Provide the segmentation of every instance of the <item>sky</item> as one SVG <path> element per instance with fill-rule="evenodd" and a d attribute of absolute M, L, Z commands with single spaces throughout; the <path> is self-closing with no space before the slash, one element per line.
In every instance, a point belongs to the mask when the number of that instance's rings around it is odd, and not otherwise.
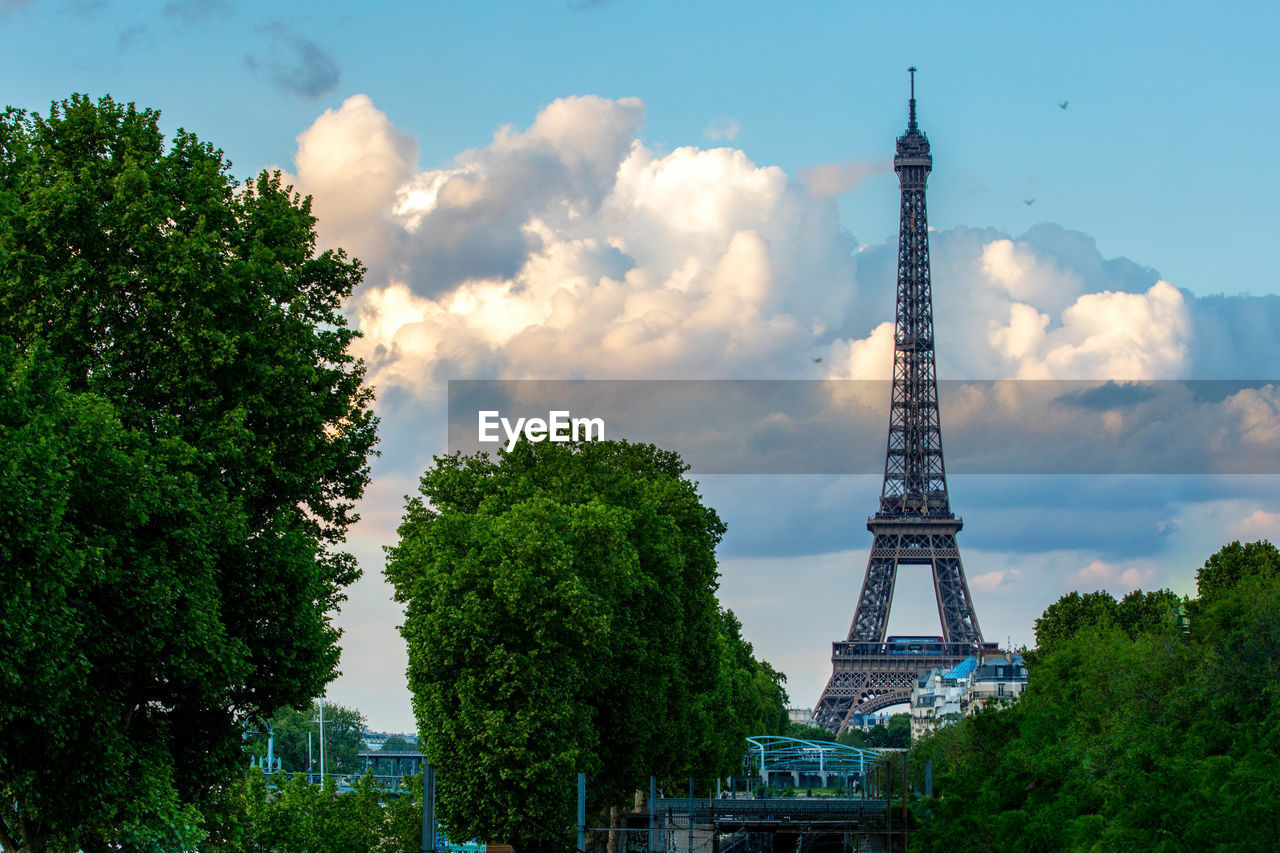
<path fill-rule="evenodd" d="M 223 150 L 241 179 L 276 167 L 313 199 L 321 245 L 346 247 L 370 270 L 346 310 L 365 335 L 358 347 L 377 391 L 383 443 L 350 545 L 365 570 L 341 613 L 343 672 L 328 697 L 360 709 L 375 730 L 413 730 L 398 609 L 381 577 L 382 547 L 393 543 L 404 497 L 444 443 L 447 380 L 484 378 L 731 379 L 887 378 L 890 358 L 899 188 L 891 169 L 894 140 L 906 127 L 907 65 L 916 65 L 919 118 L 935 155 L 928 195 L 939 372 L 946 379 L 1269 379 L 1280 376 L 1280 287 L 1272 253 L 1280 179 L 1271 164 L 1280 132 L 1275 4 L 1032 4 L 684 3 L 584 0 L 513 3 L 280 3 L 0 0 L 0 93 L 7 105 L 39 111 L 77 91 L 160 109 L 165 130 L 188 129 Z M 1276 476 L 962 475 L 949 477 L 952 506 L 966 521 L 958 540 L 986 639 L 1030 644 L 1034 617 L 1066 591 L 1164 587 L 1193 594 L 1195 569 L 1224 542 L 1280 535 Z M 830 671 L 830 643 L 847 633 L 864 571 L 879 477 L 811 474 L 701 476 L 701 492 L 730 528 L 721 548 L 721 600 L 738 614 L 757 653 L 785 671 L 794 705 L 812 707 Z M 1270 388 L 1218 402 L 1228 440 L 1273 446 L 1280 396 Z M 928 576 L 905 567 L 895 593 L 890 632 L 934 633 L 937 623 Z"/>

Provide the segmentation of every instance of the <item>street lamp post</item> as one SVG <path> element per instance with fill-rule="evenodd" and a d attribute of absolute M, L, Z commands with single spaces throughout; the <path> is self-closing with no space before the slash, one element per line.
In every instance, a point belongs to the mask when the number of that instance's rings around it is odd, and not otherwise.
<path fill-rule="evenodd" d="M 319 702 L 320 756 L 320 772 L 322 785 L 326 777 L 325 756 L 324 719 L 324 697 L 322 693 Z"/>
<path fill-rule="evenodd" d="M 324 712 L 324 694 L 318 699 L 319 709 L 318 719 L 313 719 L 312 722 L 318 722 L 319 728 L 320 752 L 320 773 L 322 785 L 325 778 L 326 769 L 325 760 Z M 308 769 L 308 775 L 310 779 L 312 766 L 311 757 L 311 734 L 309 731 L 308 736 L 309 764 Z"/>

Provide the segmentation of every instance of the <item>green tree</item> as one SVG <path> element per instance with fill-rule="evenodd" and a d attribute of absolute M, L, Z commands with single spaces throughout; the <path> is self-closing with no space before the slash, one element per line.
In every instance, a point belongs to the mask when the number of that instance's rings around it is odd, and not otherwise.
<path fill-rule="evenodd" d="M 1100 591 L 1081 594 L 1074 590 L 1049 606 L 1035 622 L 1036 652 L 1047 654 L 1088 626 L 1095 626 L 1111 622 L 1114 618 L 1116 602 L 1109 592 Z"/>
<path fill-rule="evenodd" d="M 266 755 L 268 730 L 274 739 L 273 755 L 281 760 L 281 769 L 288 772 L 320 773 L 320 744 L 319 703 L 314 701 L 306 711 L 285 706 L 275 712 L 250 746 L 250 754 L 258 759 Z M 330 702 L 324 702 L 325 773 L 352 774 L 362 769 L 358 755 L 363 749 L 364 716 L 357 710 Z"/>
<path fill-rule="evenodd" d="M 421 834 L 421 800 L 405 787 L 391 792 L 379 786 L 368 773 L 354 780 L 351 789 L 340 794 L 333 776 L 320 785 L 309 782 L 305 774 L 265 777 L 255 769 L 233 787 L 233 814 L 209 848 L 220 853 L 258 853 L 263 850 L 278 853 L 415 853 L 419 848 L 417 836 L 410 841 L 411 831 Z M 410 811 L 415 805 L 419 812 L 416 824 Z"/>
<path fill-rule="evenodd" d="M 873 726 L 866 733 L 865 746 L 871 748 L 884 747 L 901 748 L 905 749 L 909 746 L 910 736 L 910 716 L 906 713 L 891 715 L 886 724 Z"/>
<path fill-rule="evenodd" d="M 1176 609 L 1186 603 L 1184 599 L 1166 588 L 1153 591 L 1134 590 L 1127 594 L 1117 603 L 1115 616 L 1117 625 L 1131 637 L 1146 633 L 1161 632 L 1170 624 L 1176 621 Z"/>
<path fill-rule="evenodd" d="M 787 708 L 789 701 L 785 688 L 785 675 L 777 671 L 768 663 L 755 659 L 753 647 L 741 635 L 741 623 L 731 610 L 721 610 L 721 636 L 724 642 L 717 690 L 711 695 L 718 711 L 711 723 L 711 733 L 718 744 L 713 745 L 712 766 L 732 769 L 742 757 L 746 736 L 784 733 L 790 724 Z"/>
<path fill-rule="evenodd" d="M 788 725 L 780 734 L 797 739 L 823 741 L 838 741 L 837 736 L 823 728 L 816 726 L 788 721 Z"/>
<path fill-rule="evenodd" d="M 924 759 L 933 759 L 935 796 L 916 811 L 920 823 L 914 850 L 980 851 L 1014 849 L 1059 850 L 1273 850 L 1280 847 L 1280 735 L 1274 712 L 1280 688 L 1280 579 L 1265 559 L 1252 563 L 1239 560 L 1244 553 L 1266 554 L 1266 547 L 1234 544 L 1210 558 L 1211 578 L 1194 604 L 1190 633 L 1183 633 L 1168 613 L 1178 599 L 1165 591 L 1127 596 L 1110 615 L 1058 638 L 1032 668 L 1029 686 L 1017 704 L 972 716 L 913 745 L 912 767 L 918 785 Z M 1072 599 L 1058 614 L 1079 603 Z"/>
<path fill-rule="evenodd" d="M 365 483 L 375 427 L 361 364 L 346 352 L 354 336 L 338 309 L 363 272 L 339 252 L 317 253 L 309 205 L 267 173 L 239 188 L 220 152 L 181 130 L 167 149 L 154 112 L 77 96 L 40 116 L 9 109 L 0 119 L 0 336 L 6 336 L 2 392 L 24 403 L 7 411 L 12 438 L 5 448 L 30 467 L 8 471 L 19 482 L 4 493 L 6 550 L 1 592 L 9 641 L 0 650 L 5 722 L 0 727 L 0 800 L 15 805 L 0 816 L 5 849 L 95 848 L 126 839 L 142 847 L 149 830 L 161 845 L 193 819 L 197 807 L 236 770 L 244 721 L 316 694 L 335 673 L 339 647 L 330 615 L 359 570 L 340 546 Z"/>
<path fill-rule="evenodd" d="M 336 704 L 326 702 L 324 710 L 325 743 L 326 753 L 326 771 L 334 773 L 350 774 L 361 771 L 360 752 L 364 750 L 363 735 L 366 725 L 365 719 L 359 711 Z M 312 718 L 317 718 L 319 709 L 317 705 Z"/>
<path fill-rule="evenodd" d="M 1115 625 L 1133 637 L 1144 631 L 1156 629 L 1172 618 L 1172 613 L 1182 602 L 1181 597 L 1166 589 L 1149 592 L 1135 590 L 1127 594 L 1118 603 L 1108 592 L 1100 591 L 1081 594 L 1074 591 L 1048 607 L 1035 623 L 1037 646 L 1030 659 L 1032 663 L 1055 649 L 1082 630 L 1105 625 Z"/>
<path fill-rule="evenodd" d="M 625 804 L 651 773 L 669 779 L 724 776 L 742 759 L 741 733 L 757 726 L 780 726 L 785 713 L 778 674 L 753 662 L 735 621 L 717 605 L 715 549 L 725 526 L 701 501 L 678 455 L 648 446 L 605 441 L 572 445 L 524 442 L 498 458 L 438 456 L 407 508 L 397 545 L 390 549 L 386 575 L 407 607 L 403 632 L 409 648 L 409 678 L 423 751 L 438 769 L 439 814 L 459 836 L 505 840 L 522 848 L 550 847 L 571 837 L 575 773 L 586 772 L 591 807 L 598 816 Z"/>
<path fill-rule="evenodd" d="M 885 747 L 906 748 L 910 740 L 910 716 L 904 713 L 891 716 L 886 724 L 870 726 L 867 731 L 856 728 L 848 728 L 837 737 L 828 735 L 828 737 L 844 745 L 862 748 L 881 748 Z"/>
<path fill-rule="evenodd" d="M 397 736 L 391 736 L 386 739 L 380 748 L 380 751 L 392 753 L 396 752 L 405 753 L 417 751 L 416 745 L 410 743 L 404 738 Z"/>
<path fill-rule="evenodd" d="M 1224 592 L 1233 589 L 1246 577 L 1280 577 L 1280 551 L 1267 540 L 1242 544 L 1237 540 L 1226 546 L 1210 557 L 1197 572 L 1197 588 L 1200 601 L 1207 602 L 1215 599 Z"/>
<path fill-rule="evenodd" d="M 0 486 L 6 518 L 0 532 L 0 619 L 7 640 L 0 652 L 0 778 L 4 801 L 20 807 L 0 813 L 0 843 L 6 851 L 76 846 L 71 828 L 112 818 L 120 840 L 195 843 L 199 815 L 178 801 L 173 789 L 174 769 L 162 745 L 173 724 L 159 715 L 120 706 L 119 664 L 99 658 L 132 642 L 155 643 L 177 634 L 175 620 L 209 627 L 217 618 L 197 591 L 181 591 L 179 569 L 209 568 L 207 555 L 218 535 L 219 507 L 202 498 L 183 471 L 186 451 L 179 442 L 157 440 L 122 426 L 109 403 L 93 393 L 70 393 L 55 361 L 42 344 L 20 357 L 9 342 L 0 341 Z M 157 675 L 192 682 L 196 674 L 171 664 Z M 94 775 L 82 772 L 86 754 L 102 761 Z M 115 546 L 117 538 L 132 543 L 127 552 Z M 168 534 L 174 528 L 185 531 L 180 541 Z M 104 741 L 115 751 L 99 756 Z M 199 696 L 200 683 L 184 685 Z"/>
<path fill-rule="evenodd" d="M 413 776 L 402 777 L 396 790 L 396 795 L 385 802 L 385 820 L 381 853 L 419 853 L 423 823 L 423 777 L 421 773 Z"/>

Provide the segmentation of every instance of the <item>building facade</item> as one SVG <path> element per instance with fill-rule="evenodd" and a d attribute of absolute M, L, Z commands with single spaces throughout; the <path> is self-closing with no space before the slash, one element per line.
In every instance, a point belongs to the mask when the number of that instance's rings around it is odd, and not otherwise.
<path fill-rule="evenodd" d="M 913 739 L 955 722 L 992 704 L 1015 701 L 1025 689 L 1027 682 L 1027 668 L 1021 656 L 1010 651 L 979 657 L 971 656 L 948 670 L 930 669 L 920 671 L 910 699 L 911 735 Z"/>

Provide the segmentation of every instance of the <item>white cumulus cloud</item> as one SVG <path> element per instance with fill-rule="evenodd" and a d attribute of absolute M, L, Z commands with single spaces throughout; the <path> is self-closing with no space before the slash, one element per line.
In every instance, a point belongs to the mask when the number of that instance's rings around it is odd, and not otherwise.
<path fill-rule="evenodd" d="M 365 94 L 348 97 L 338 109 L 328 109 L 297 139 L 298 149 L 295 158 L 295 182 L 300 190 L 313 196 L 313 213 L 318 217 L 320 234 L 326 245 L 341 246 L 360 257 L 383 258 L 389 251 L 389 225 L 397 193 L 416 170 L 417 146 L 412 138 L 399 132 Z"/>
<path fill-rule="evenodd" d="M 1247 541 L 1267 540 L 1272 541 L 1280 540 L 1280 512 L 1269 512 L 1263 509 L 1256 509 L 1247 516 L 1229 527 L 1230 534 L 1240 540 Z"/>
<path fill-rule="evenodd" d="M 500 128 L 489 145 L 460 153 L 449 165 L 423 171 L 409 168 L 415 151 L 365 96 L 357 96 L 321 117 L 300 138 L 296 177 L 302 189 L 314 194 L 326 239 L 353 242 L 372 271 L 354 306 L 375 385 L 407 387 L 427 397 L 448 376 L 582 376 L 793 375 L 805 364 L 816 332 L 855 297 L 851 239 L 840 230 L 833 204 L 810 197 L 779 168 L 755 165 L 740 149 L 681 147 L 664 155 L 638 138 L 644 107 L 637 99 L 565 98 L 548 105 L 527 129 Z"/>
<path fill-rule="evenodd" d="M 1140 588 L 1151 589 L 1156 587 L 1161 574 L 1158 568 L 1143 560 L 1136 564 L 1127 565 L 1095 559 L 1074 575 L 1080 589 L 1085 591 L 1098 590 L 1106 590 L 1118 596 Z"/>
<path fill-rule="evenodd" d="M 830 199 L 814 197 L 815 172 L 806 184 L 733 148 L 679 147 L 665 153 L 640 138 L 645 106 L 636 98 L 565 97 L 546 106 L 527 128 L 504 126 L 486 143 L 425 171 L 416 167 L 416 145 L 362 94 L 323 114 L 299 138 L 295 180 L 313 196 L 325 244 L 346 246 L 371 267 L 353 308 L 376 382 L 424 393 L 449 376 L 648 377 L 812 377 L 810 355 L 823 358 L 820 376 L 886 378 L 891 360 L 896 238 L 856 253 Z M 1196 343 L 1197 329 L 1224 336 L 1223 324 L 1234 323 L 1249 334 L 1233 341 L 1237 364 L 1249 364 L 1252 352 L 1273 349 L 1264 328 L 1248 328 L 1249 311 L 1197 300 L 1128 260 L 1103 258 L 1089 237 L 1044 224 L 1017 238 L 994 231 L 959 228 L 931 234 L 939 373 L 943 376 L 1042 378 L 1154 378 L 1196 375 L 1200 359 L 1222 362 L 1222 351 L 1204 352 Z"/>
<path fill-rule="evenodd" d="M 869 161 L 855 160 L 846 160 L 833 163 L 824 163 L 799 171 L 798 175 L 808 186 L 810 193 L 816 197 L 830 197 L 853 191 L 865 178 L 887 172 L 891 166 L 888 160 Z"/>

